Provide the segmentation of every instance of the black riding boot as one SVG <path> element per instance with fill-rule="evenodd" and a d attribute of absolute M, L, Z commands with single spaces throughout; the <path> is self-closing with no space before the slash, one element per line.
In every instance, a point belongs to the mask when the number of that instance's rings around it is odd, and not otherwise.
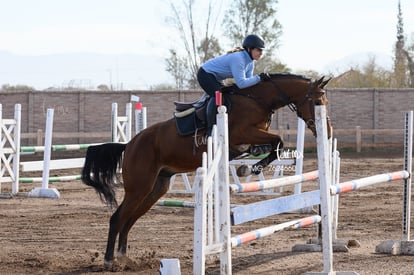
<path fill-rule="evenodd" d="M 212 130 L 213 125 L 216 124 L 216 120 L 217 108 L 215 100 L 215 97 L 211 97 L 207 105 L 206 112 L 206 120 L 207 124 L 206 131 L 206 137 L 211 136 Z"/>

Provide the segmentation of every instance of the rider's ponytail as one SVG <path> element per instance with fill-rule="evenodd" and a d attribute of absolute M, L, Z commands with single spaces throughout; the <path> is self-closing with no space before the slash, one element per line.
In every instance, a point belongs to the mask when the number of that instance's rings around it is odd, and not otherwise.
<path fill-rule="evenodd" d="M 231 50 L 227 51 L 227 54 L 233 53 L 237 52 L 242 51 L 245 49 L 241 47 L 237 47 Z"/>

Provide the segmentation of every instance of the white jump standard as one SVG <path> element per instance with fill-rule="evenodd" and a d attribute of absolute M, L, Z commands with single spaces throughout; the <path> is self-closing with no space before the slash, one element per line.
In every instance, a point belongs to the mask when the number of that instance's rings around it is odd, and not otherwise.
<path fill-rule="evenodd" d="M 55 188 L 49 188 L 48 183 L 49 185 L 49 177 L 51 153 L 52 141 L 53 125 L 53 121 L 54 109 L 47 109 L 47 113 L 46 128 L 45 133 L 48 133 L 45 135 L 44 154 L 43 168 L 42 177 L 42 187 L 37 187 L 31 190 L 27 196 L 31 197 L 56 198 L 54 199 L 60 198 L 60 192 Z"/>
<path fill-rule="evenodd" d="M 405 125 L 404 148 L 404 171 L 402 172 L 408 173 L 408 177 L 404 177 L 404 194 L 403 200 L 402 231 L 402 235 L 401 240 L 386 240 L 380 244 L 376 246 L 376 253 L 382 253 L 396 255 L 414 255 L 414 241 L 410 237 L 411 204 L 411 195 L 412 173 L 412 159 L 413 153 L 412 149 L 413 141 L 413 111 L 405 112 Z"/>
<path fill-rule="evenodd" d="M 227 132 L 227 116 L 224 106 L 220 106 L 217 118 L 217 131 L 213 130 L 213 136 L 218 136 L 218 142 L 214 142 L 214 150 L 208 149 L 209 154 L 203 155 L 203 166 L 197 170 L 195 189 L 195 194 L 194 243 L 194 259 L 193 274 L 200 275 L 205 274 L 205 255 L 220 253 L 220 274 L 232 274 L 231 255 L 231 248 L 261 237 L 269 235 L 288 227 L 298 228 L 302 225 L 311 225 L 324 219 L 319 216 L 314 216 L 255 230 L 231 238 L 230 229 L 231 225 L 243 222 L 281 213 L 295 209 L 319 204 L 322 196 L 320 190 L 316 190 L 260 202 L 248 205 L 233 207 L 230 212 L 230 188 L 226 188 L 229 182 Z M 319 173 L 311 172 L 312 177 L 305 177 L 301 176 L 288 179 L 293 185 L 307 178 L 314 178 Z M 251 190 L 260 189 L 260 184 L 251 184 Z M 235 190 L 239 189 L 238 185 L 233 185 L 231 189 Z M 291 206 L 288 202 L 295 202 Z M 209 193 L 214 192 L 214 197 Z M 209 208 L 214 204 L 214 209 Z M 210 156 L 212 151 L 214 157 Z M 256 211 L 251 210 L 256 207 Z"/>

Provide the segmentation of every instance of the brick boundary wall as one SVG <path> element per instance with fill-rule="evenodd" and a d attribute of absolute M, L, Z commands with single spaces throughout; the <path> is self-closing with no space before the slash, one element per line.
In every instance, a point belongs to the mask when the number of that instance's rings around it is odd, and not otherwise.
<path fill-rule="evenodd" d="M 34 91 L 0 92 L 0 102 L 3 106 L 3 118 L 12 118 L 15 104 L 19 102 L 22 106 L 22 133 L 34 133 L 39 129 L 45 129 L 45 116 L 47 108 L 55 108 L 54 127 L 54 132 L 109 132 L 111 125 L 111 104 L 117 101 L 120 115 L 125 114 L 125 105 L 130 99 L 131 95 L 139 96 L 148 113 L 148 126 L 172 117 L 174 110 L 174 101 L 194 101 L 202 95 L 202 90 L 174 91 L 140 91 L 135 91 Z M 328 89 L 329 106 L 328 110 L 334 129 L 354 129 L 357 125 L 364 129 L 403 129 L 404 111 L 414 110 L 414 89 Z M 289 108 L 285 107 L 275 113 L 272 120 L 271 129 L 296 129 L 296 116 Z M 100 142 L 109 140 L 90 140 L 86 138 L 82 140 L 62 141 L 54 140 L 55 144 L 87 142 Z M 396 137 L 377 136 L 368 138 L 379 142 L 395 141 Z M 343 137 L 337 137 L 339 142 L 347 138 Z"/>

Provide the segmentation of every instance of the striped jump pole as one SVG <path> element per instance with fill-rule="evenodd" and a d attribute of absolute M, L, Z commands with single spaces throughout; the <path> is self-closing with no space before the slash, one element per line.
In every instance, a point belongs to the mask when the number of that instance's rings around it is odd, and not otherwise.
<path fill-rule="evenodd" d="M 312 225 L 320 222 L 322 218 L 318 215 L 312 216 L 283 223 L 254 230 L 243 234 L 237 235 L 231 238 L 231 247 L 237 247 L 245 243 L 262 238 L 263 237 L 268 236 L 282 230 L 286 228 L 300 228 Z"/>
<path fill-rule="evenodd" d="M 160 206 L 175 207 L 194 208 L 195 206 L 195 202 L 191 202 L 172 200 L 158 200 L 156 204 L 156 205 Z M 235 204 L 230 204 L 230 207 L 235 207 L 240 206 Z M 214 205 L 213 206 L 214 208 Z"/>
<path fill-rule="evenodd" d="M 380 183 L 391 182 L 391 181 L 408 179 L 410 176 L 409 172 L 402 170 L 404 171 L 399 171 L 390 173 L 386 173 L 368 177 L 358 179 L 334 185 L 333 184 L 330 188 L 331 195 L 335 195 L 343 193 L 357 190 L 364 187 Z"/>
<path fill-rule="evenodd" d="M 49 177 L 48 180 L 49 183 L 56 182 L 61 182 L 77 180 L 81 180 L 81 175 L 70 175 L 66 176 L 61 176 Z M 40 177 L 20 177 L 19 180 L 20 183 L 33 183 L 42 182 L 44 178 Z"/>
<path fill-rule="evenodd" d="M 57 145 L 52 145 L 51 148 L 52 151 L 72 151 L 86 149 L 91 146 L 102 144 L 100 143 L 92 143 L 90 144 L 77 144 Z M 45 148 L 45 146 L 21 146 L 20 151 L 21 152 L 27 153 L 44 152 Z"/>
<path fill-rule="evenodd" d="M 230 188 L 231 192 L 235 193 L 254 192 L 277 187 L 296 184 L 304 182 L 318 179 L 318 171 L 316 170 L 311 172 L 310 172 L 299 175 L 296 175 L 262 181 L 257 181 L 248 183 L 232 184 L 231 183 Z"/>
<path fill-rule="evenodd" d="M 196 202 L 175 201 L 177 200 L 161 200 L 157 201 L 156 205 L 163 206 L 181 207 L 189 208 L 193 208 L 195 207 L 195 203 Z"/>

